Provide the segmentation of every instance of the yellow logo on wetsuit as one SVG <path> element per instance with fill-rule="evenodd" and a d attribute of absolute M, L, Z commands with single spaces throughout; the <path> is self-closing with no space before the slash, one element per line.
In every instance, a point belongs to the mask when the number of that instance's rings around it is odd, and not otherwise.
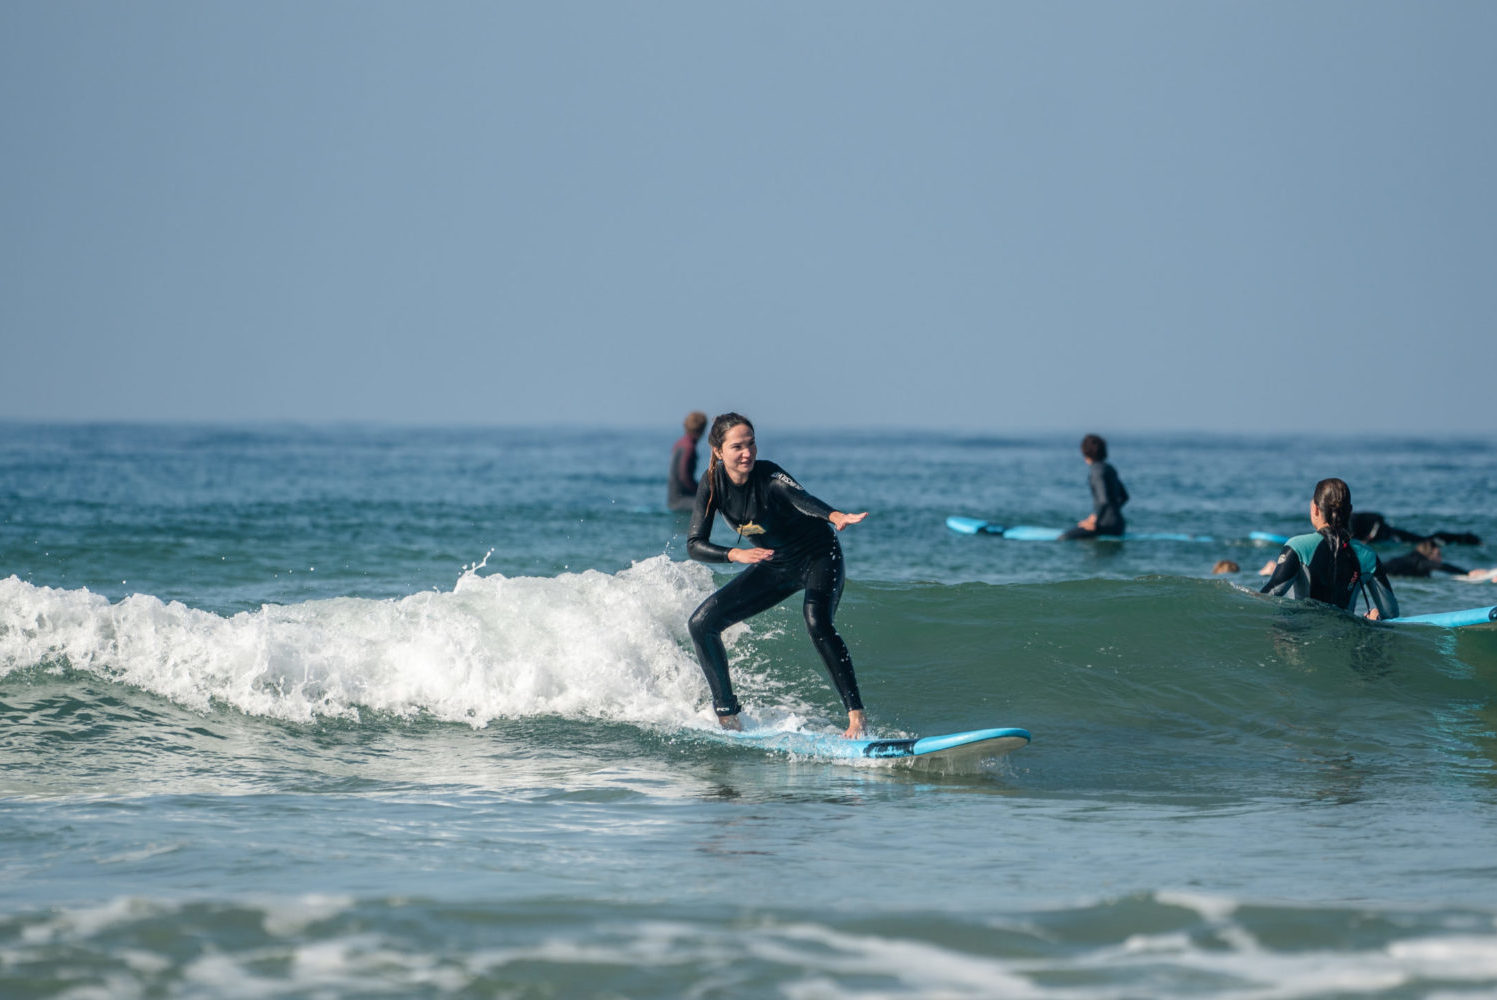
<path fill-rule="evenodd" d="M 742 536 L 752 536 L 761 535 L 766 533 L 766 529 L 750 520 L 739 526 L 738 533 Z"/>

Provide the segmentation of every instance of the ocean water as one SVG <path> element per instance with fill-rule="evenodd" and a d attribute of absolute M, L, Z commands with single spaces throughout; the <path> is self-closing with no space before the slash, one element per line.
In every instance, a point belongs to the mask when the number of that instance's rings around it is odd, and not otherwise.
<path fill-rule="evenodd" d="M 1356 503 L 1413 530 L 1473 530 L 1485 544 L 1448 547 L 1447 559 L 1472 568 L 1497 566 L 1497 447 L 1483 441 L 1113 435 L 1112 457 L 1131 493 L 1131 528 L 1211 534 L 1215 542 L 1027 543 L 949 533 L 946 514 L 1063 526 L 1087 513 L 1086 472 L 1072 435 L 1018 437 L 879 432 L 810 434 L 760 423 L 761 449 L 830 503 L 871 516 L 842 535 L 850 578 L 839 617 L 878 736 L 1021 725 L 1035 740 L 1009 756 L 952 770 L 789 757 L 730 743 L 716 732 L 684 619 L 725 575 L 684 559 L 685 517 L 663 511 L 663 475 L 675 431 L 0 425 L 0 996 L 7 998 L 517 997 L 790 998 L 1497 997 L 1497 625 L 1455 630 L 1374 625 L 1328 609 L 1258 596 L 1256 569 L 1276 553 L 1247 534 L 1306 530 L 1309 489 L 1326 474 L 1348 479 Z M 791 601 L 729 634 L 736 679 L 752 725 L 831 733 L 843 719 Z M 1497 604 L 1497 584 L 1394 580 L 1405 614 Z M 1237 560 L 1241 573 L 1212 576 L 1217 558 Z"/>

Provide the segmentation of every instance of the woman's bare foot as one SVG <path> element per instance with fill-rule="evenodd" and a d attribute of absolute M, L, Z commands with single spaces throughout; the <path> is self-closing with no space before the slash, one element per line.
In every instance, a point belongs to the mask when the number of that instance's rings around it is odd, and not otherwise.
<path fill-rule="evenodd" d="M 865 735 L 865 714 L 863 710 L 850 710 L 848 714 L 849 720 L 848 727 L 843 736 L 850 739 L 861 738 Z"/>
<path fill-rule="evenodd" d="M 722 716 L 717 717 L 722 728 L 735 731 L 742 731 L 743 727 L 739 719 L 737 714 L 732 715 Z"/>

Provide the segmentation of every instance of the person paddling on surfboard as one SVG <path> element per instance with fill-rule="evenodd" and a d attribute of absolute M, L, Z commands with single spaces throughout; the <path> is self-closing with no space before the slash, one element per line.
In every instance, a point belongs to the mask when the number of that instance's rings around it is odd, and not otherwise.
<path fill-rule="evenodd" d="M 1440 544 L 1432 538 L 1421 539 L 1412 551 L 1384 562 L 1384 569 L 1389 576 L 1429 577 L 1435 572 L 1442 572 L 1465 580 L 1478 582 L 1492 579 L 1497 570 L 1491 569 L 1476 569 L 1468 570 L 1444 560 Z"/>
<path fill-rule="evenodd" d="M 1364 617 L 1373 620 L 1386 620 L 1398 617 L 1398 605 L 1384 568 L 1374 551 L 1366 544 L 1353 540 L 1350 533 L 1352 506 L 1349 488 L 1340 478 L 1327 478 L 1317 483 L 1310 505 L 1310 520 L 1316 532 L 1291 537 L 1284 546 L 1269 578 L 1260 592 L 1300 599 L 1309 598 L 1351 611 L 1360 595 L 1370 605 Z"/>
<path fill-rule="evenodd" d="M 1107 445 L 1105 439 L 1095 434 L 1088 434 L 1083 439 L 1080 446 L 1083 457 L 1090 468 L 1089 483 L 1094 503 L 1093 513 L 1060 536 L 1065 540 L 1091 538 L 1102 536 L 1122 536 L 1126 526 L 1120 509 L 1130 498 L 1116 471 L 1107 461 Z"/>
<path fill-rule="evenodd" d="M 1370 543 L 1377 543 L 1393 540 L 1413 543 L 1428 540 L 1441 544 L 1481 545 L 1481 539 L 1471 532 L 1455 532 L 1442 530 L 1422 535 L 1393 526 L 1378 512 L 1355 512 L 1351 518 L 1350 528 L 1353 539 Z"/>
<path fill-rule="evenodd" d="M 699 484 L 686 545 L 691 558 L 705 562 L 734 562 L 747 568 L 701 604 L 689 618 L 689 630 L 712 695 L 715 712 L 723 728 L 741 730 L 740 705 L 733 691 L 721 633 L 729 626 L 767 610 L 798 591 L 805 590 L 804 613 L 807 628 L 849 715 L 845 736 L 853 739 L 864 734 L 865 718 L 850 655 L 833 622 L 845 581 L 844 561 L 836 533 L 866 518 L 867 512 L 851 514 L 838 511 L 813 496 L 774 462 L 758 461 L 753 424 L 744 416 L 730 412 L 716 417 L 707 436 L 711 454 L 708 468 Z M 714 514 L 721 514 L 726 524 L 753 547 L 726 547 L 713 544 L 710 537 Z"/>

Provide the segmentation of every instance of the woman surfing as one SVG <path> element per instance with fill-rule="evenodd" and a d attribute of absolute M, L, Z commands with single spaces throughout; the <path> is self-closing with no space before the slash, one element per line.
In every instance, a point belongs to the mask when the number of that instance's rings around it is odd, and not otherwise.
<path fill-rule="evenodd" d="M 741 730 L 740 705 L 733 691 L 721 632 L 729 626 L 763 612 L 798 591 L 805 590 L 804 613 L 807 629 L 849 714 L 845 737 L 862 737 L 866 722 L 850 656 L 832 621 L 845 583 L 844 561 L 836 533 L 868 516 L 866 512 L 851 514 L 838 511 L 813 496 L 774 462 L 758 461 L 753 424 L 744 416 L 729 412 L 716 417 L 707 438 L 712 458 L 698 486 L 687 543 L 689 557 L 704 562 L 734 562 L 747 567 L 701 604 L 689 618 L 689 629 L 712 695 L 715 712 L 723 728 Z M 718 546 L 709 541 L 715 514 L 752 546 L 748 548 Z"/>

